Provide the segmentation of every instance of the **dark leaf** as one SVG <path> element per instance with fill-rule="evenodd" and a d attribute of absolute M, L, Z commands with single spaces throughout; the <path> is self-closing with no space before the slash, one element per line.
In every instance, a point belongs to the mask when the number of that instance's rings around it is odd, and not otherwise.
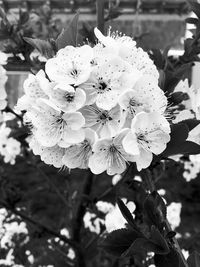
<path fill-rule="evenodd" d="M 185 22 L 189 24 L 194 24 L 195 26 L 198 22 L 198 19 L 196 18 L 186 18 Z"/>
<path fill-rule="evenodd" d="M 154 258 L 154 262 L 156 266 L 157 267 L 179 267 L 180 258 L 178 252 L 175 250 L 171 250 L 170 253 L 169 253 L 165 255 L 155 254 Z"/>
<path fill-rule="evenodd" d="M 166 254 L 170 252 L 169 249 L 168 245 L 166 241 L 162 235 L 161 234 L 159 230 L 154 226 L 152 226 L 151 229 L 151 236 L 150 240 L 156 245 L 156 250 L 158 251 L 154 251 L 155 253 L 162 254 Z"/>
<path fill-rule="evenodd" d="M 172 93 L 170 96 L 169 101 L 173 103 L 173 105 L 177 105 L 181 103 L 181 102 L 189 99 L 188 95 L 187 93 L 179 92 L 174 92 L 176 93 Z"/>
<path fill-rule="evenodd" d="M 186 124 L 189 130 L 190 131 L 197 126 L 200 122 L 200 120 L 194 119 L 188 119 L 180 122 Z"/>
<path fill-rule="evenodd" d="M 129 224 L 131 226 L 132 226 L 134 229 L 138 227 L 135 224 L 133 217 L 131 213 L 122 200 L 118 198 L 117 203 L 121 212 L 123 216 Z"/>
<path fill-rule="evenodd" d="M 119 229 L 110 233 L 107 237 L 100 245 L 104 250 L 113 255 L 120 257 L 131 245 L 136 239 L 141 237 L 141 235 L 137 232 L 133 230 L 125 229 Z"/>
<path fill-rule="evenodd" d="M 189 5 L 190 5 L 192 11 L 196 14 L 199 19 L 200 17 L 200 4 L 197 3 L 193 1 L 189 1 Z"/>
<path fill-rule="evenodd" d="M 160 196 L 157 192 L 152 192 L 154 193 L 149 194 L 145 200 L 144 203 L 145 218 L 149 226 L 156 225 L 159 229 L 162 228 L 162 224 L 163 222 L 166 218 L 166 207 L 164 202 Z"/>
<path fill-rule="evenodd" d="M 187 260 L 189 267 L 199 267 L 200 265 L 200 255 L 195 251 L 191 254 L 190 255 Z"/>
<path fill-rule="evenodd" d="M 42 56 L 46 57 L 47 58 L 52 58 L 55 54 L 52 44 L 48 41 L 44 40 L 28 38 L 29 37 L 24 37 L 24 40 L 40 52 Z"/>
<path fill-rule="evenodd" d="M 178 123 L 171 126 L 171 134 L 170 132 L 171 139 L 169 143 L 168 142 L 167 147 L 161 155 L 158 156 L 160 157 L 167 157 L 173 155 L 180 154 L 181 147 L 185 141 L 188 137 L 189 130 L 186 124 L 182 123 Z"/>
<path fill-rule="evenodd" d="M 63 30 L 56 40 L 57 49 L 59 50 L 67 46 L 67 45 L 76 46 L 77 44 L 78 28 L 79 12 L 74 16 L 74 17 L 67 28 Z"/>

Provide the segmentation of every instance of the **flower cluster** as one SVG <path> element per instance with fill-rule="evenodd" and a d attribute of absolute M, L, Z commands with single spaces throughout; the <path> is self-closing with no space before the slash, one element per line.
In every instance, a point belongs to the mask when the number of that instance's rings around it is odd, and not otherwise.
<path fill-rule="evenodd" d="M 7 125 L 3 124 L 2 124 L 0 128 L 0 137 L 1 135 L 0 144 L 0 155 L 3 156 L 4 162 L 6 163 L 15 164 L 15 162 L 16 156 L 20 154 L 21 152 L 21 144 L 17 140 L 12 137 L 9 137 L 10 133 L 11 133 L 11 129 L 5 126 Z"/>
<path fill-rule="evenodd" d="M 159 74 L 154 64 L 146 52 L 136 46 L 131 37 L 114 35 L 104 36 L 97 28 L 94 33 L 99 41 L 94 47 L 87 45 L 77 47 L 67 46 L 59 51 L 55 57 L 48 60 L 45 66 L 45 72 L 41 70 L 35 75 L 30 75 L 24 84 L 25 95 L 18 101 L 18 107 L 26 112 L 26 121 L 32 124 L 32 138 L 29 144 L 35 155 L 40 155 L 42 160 L 47 164 L 51 164 L 58 168 L 65 166 L 71 169 L 76 168 L 90 168 L 95 175 L 106 171 L 110 175 L 123 173 L 128 162 L 135 162 L 138 170 L 148 167 L 151 163 L 154 155 L 162 153 L 170 139 L 170 126 L 165 117 L 165 113 L 167 106 L 167 99 L 163 92 L 158 85 Z"/>
<path fill-rule="evenodd" d="M 7 94 L 5 89 L 5 85 L 7 81 L 7 78 L 6 71 L 3 67 L 2 65 L 6 64 L 7 60 L 7 57 L 5 53 L 1 52 L 0 53 L 0 111 L 4 110 L 7 104 L 6 97 L 7 99 Z"/>

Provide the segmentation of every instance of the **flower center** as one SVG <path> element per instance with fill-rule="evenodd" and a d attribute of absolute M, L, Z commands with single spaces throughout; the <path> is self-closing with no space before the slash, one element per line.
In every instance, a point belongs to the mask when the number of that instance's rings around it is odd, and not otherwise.
<path fill-rule="evenodd" d="M 111 145 L 109 149 L 110 152 L 113 153 L 117 152 L 118 151 L 116 147 L 113 145 Z"/>
<path fill-rule="evenodd" d="M 73 102 L 73 101 L 75 97 L 75 93 L 71 92 L 69 92 L 65 94 L 64 97 L 67 101 L 68 102 Z"/>
<path fill-rule="evenodd" d="M 102 81 L 103 82 L 100 82 L 98 86 L 99 86 L 98 89 L 101 90 L 105 90 L 107 87 L 106 83 Z"/>
<path fill-rule="evenodd" d="M 77 77 L 79 73 L 77 69 L 73 69 L 72 71 L 71 69 L 70 75 L 74 78 L 76 78 Z"/>
<path fill-rule="evenodd" d="M 112 119 L 112 117 L 110 117 L 108 111 L 102 111 L 99 116 L 99 118 L 100 120 L 105 122 L 105 121 L 109 120 L 110 122 Z"/>

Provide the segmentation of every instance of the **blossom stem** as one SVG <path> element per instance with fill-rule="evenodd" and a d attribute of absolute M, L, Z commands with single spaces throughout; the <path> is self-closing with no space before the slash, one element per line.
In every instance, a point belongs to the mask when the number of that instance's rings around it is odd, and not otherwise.
<path fill-rule="evenodd" d="M 103 35 L 105 31 L 105 27 L 104 12 L 105 0 L 97 0 L 96 5 L 97 3 L 97 27 L 102 33 Z"/>

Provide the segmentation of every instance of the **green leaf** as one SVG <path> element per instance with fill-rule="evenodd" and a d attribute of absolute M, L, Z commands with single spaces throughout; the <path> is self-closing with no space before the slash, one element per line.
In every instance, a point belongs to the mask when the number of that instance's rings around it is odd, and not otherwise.
<path fill-rule="evenodd" d="M 131 245 L 136 239 L 141 237 L 141 235 L 137 232 L 133 230 L 127 229 L 123 228 L 125 229 L 119 229 L 114 231 L 110 233 L 107 237 L 100 245 L 104 250 L 113 255 L 116 256 L 120 257 Z"/>
<path fill-rule="evenodd" d="M 177 251 L 173 249 L 169 253 L 165 255 L 155 254 L 154 258 L 154 262 L 156 266 L 157 267 L 179 267 L 180 257 Z"/>
<path fill-rule="evenodd" d="M 56 40 L 57 49 L 59 50 L 69 45 L 73 46 L 77 46 L 78 27 L 79 13 L 80 12 L 77 12 L 77 13 L 72 20 L 67 28 L 63 30 Z"/>
<path fill-rule="evenodd" d="M 45 40 L 29 38 L 28 37 L 24 37 L 24 40 L 40 52 L 42 56 L 46 57 L 47 59 L 52 58 L 55 54 L 53 47 L 53 44 L 52 46 L 51 42 Z"/>
<path fill-rule="evenodd" d="M 191 254 L 190 255 L 187 260 L 189 267 L 199 267 L 200 265 L 200 255 L 195 251 Z"/>
<path fill-rule="evenodd" d="M 133 229 L 137 229 L 137 227 L 134 220 L 132 215 L 131 213 L 122 200 L 118 198 L 117 201 L 117 203 L 121 212 L 123 216 L 129 224 L 129 225 L 133 227 Z"/>

